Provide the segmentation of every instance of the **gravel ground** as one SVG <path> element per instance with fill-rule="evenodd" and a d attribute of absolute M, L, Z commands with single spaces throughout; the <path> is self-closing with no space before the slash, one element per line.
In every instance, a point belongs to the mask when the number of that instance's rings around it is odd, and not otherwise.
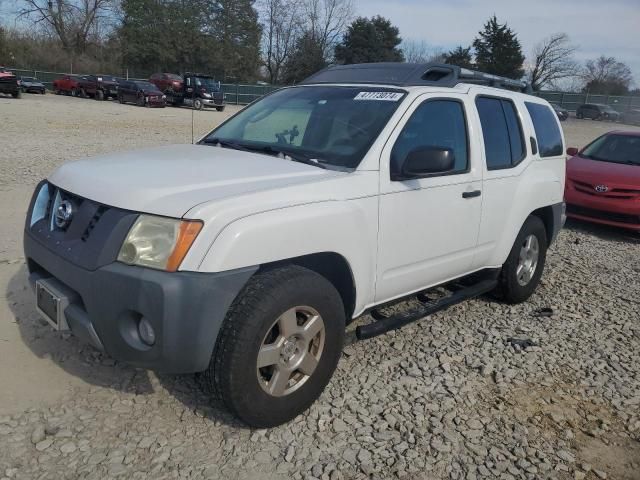
<path fill-rule="evenodd" d="M 52 96 L 34 98 L 28 95 L 20 101 L 0 99 L 4 120 L 0 135 L 0 224 L 5 225 L 0 236 L 0 446 L 0 479 L 102 479 L 106 478 L 289 479 L 482 479 L 640 479 L 640 235 L 570 222 L 550 251 L 541 286 L 527 304 L 509 306 L 484 298 L 461 304 L 398 331 L 367 341 L 349 343 L 331 384 L 308 412 L 285 426 L 269 430 L 251 430 L 239 424 L 204 396 L 195 377 L 158 375 L 119 364 L 66 334 L 55 333 L 35 314 L 20 250 L 20 229 L 33 185 L 63 161 L 98 153 L 158 143 L 189 142 L 191 111 L 184 109 L 154 110 Z M 569 145 L 581 145 L 614 126 L 599 122 L 570 120 L 564 124 Z M 196 112 L 196 133 L 204 133 L 224 116 L 216 112 Z M 539 314 L 550 307 L 551 316 Z"/>

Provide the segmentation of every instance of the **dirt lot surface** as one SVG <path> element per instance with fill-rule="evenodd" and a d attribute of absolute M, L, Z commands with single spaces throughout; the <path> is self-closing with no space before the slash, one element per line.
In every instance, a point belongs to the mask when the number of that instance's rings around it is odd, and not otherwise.
<path fill-rule="evenodd" d="M 95 154 L 164 143 L 185 143 L 191 140 L 191 110 L 170 108 L 155 110 L 65 97 L 26 95 L 20 101 L 0 97 L 0 337 L 0 479 L 100 479 L 116 477 L 132 479 L 239 479 L 287 478 L 303 479 L 400 478 L 411 479 L 540 478 L 640 480 L 640 235 L 570 222 L 550 252 L 541 287 L 528 303 L 512 307 L 484 298 L 462 304 L 391 334 L 347 346 L 333 381 L 311 410 L 285 426 L 266 431 L 246 429 L 208 400 L 194 377 L 158 375 L 119 364 L 66 334 L 53 332 L 36 314 L 21 252 L 22 227 L 27 204 L 35 184 L 63 162 Z M 580 146 L 607 130 L 629 127 L 571 119 L 563 124 L 569 145 Z M 236 109 L 230 106 L 226 112 L 195 112 L 195 135 L 203 134 Z M 551 307 L 552 316 L 539 316 L 538 309 Z"/>

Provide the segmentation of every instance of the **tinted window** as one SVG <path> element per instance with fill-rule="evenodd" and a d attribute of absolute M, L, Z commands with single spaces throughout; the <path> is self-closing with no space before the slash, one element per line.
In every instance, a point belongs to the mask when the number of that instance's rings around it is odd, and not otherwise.
<path fill-rule="evenodd" d="M 544 105 L 527 102 L 525 104 L 533 122 L 538 144 L 540 157 L 545 157 L 563 155 L 563 146 L 561 133 L 557 123 L 556 117 L 554 113 L 551 109 Z"/>
<path fill-rule="evenodd" d="M 510 100 L 484 97 L 477 97 L 476 103 L 481 123 L 485 147 L 485 154 L 488 169 L 508 168 L 518 163 L 524 158 L 525 150 L 522 132 L 515 107 Z"/>
<path fill-rule="evenodd" d="M 455 162 L 454 173 L 465 172 L 468 168 L 467 133 L 464 111 L 461 103 L 454 100 L 433 100 L 422 103 L 414 112 L 404 127 L 392 150 L 391 161 L 397 165 L 404 161 L 408 153 L 417 148 L 429 146 L 451 149 L 454 153 Z"/>

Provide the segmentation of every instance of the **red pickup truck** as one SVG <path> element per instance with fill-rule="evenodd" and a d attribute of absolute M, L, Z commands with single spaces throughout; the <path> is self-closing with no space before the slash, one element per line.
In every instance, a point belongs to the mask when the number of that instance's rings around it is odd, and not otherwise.
<path fill-rule="evenodd" d="M 53 83 L 53 87 L 54 93 L 58 95 L 63 94 L 67 95 L 78 96 L 80 92 L 79 86 L 79 82 L 82 77 L 71 75 L 64 75 L 64 76 L 54 80 Z"/>

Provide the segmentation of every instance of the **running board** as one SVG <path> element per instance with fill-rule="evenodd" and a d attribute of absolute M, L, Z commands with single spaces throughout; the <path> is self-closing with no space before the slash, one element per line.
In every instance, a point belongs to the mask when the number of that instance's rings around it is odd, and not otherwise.
<path fill-rule="evenodd" d="M 371 338 L 402 327 L 408 324 L 445 309 L 451 306 L 476 297 L 493 290 L 498 285 L 498 281 L 494 278 L 479 281 L 479 282 L 457 290 L 450 295 L 435 301 L 431 301 L 424 293 L 420 293 L 416 296 L 423 306 L 391 316 L 386 316 L 378 310 L 374 310 L 369 313 L 376 320 L 371 323 L 356 327 L 356 337 L 361 340 Z"/>

